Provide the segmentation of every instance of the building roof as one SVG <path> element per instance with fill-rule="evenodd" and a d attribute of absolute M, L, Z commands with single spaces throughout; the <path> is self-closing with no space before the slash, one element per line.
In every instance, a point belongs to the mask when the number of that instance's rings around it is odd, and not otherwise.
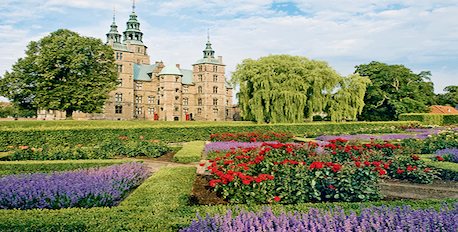
<path fill-rule="evenodd" d="M 182 83 L 185 84 L 192 84 L 193 82 L 193 74 L 192 70 L 184 69 L 180 69 L 183 75 L 182 79 Z"/>
<path fill-rule="evenodd" d="M 166 66 L 160 71 L 159 75 L 176 75 L 183 76 L 183 74 L 179 68 L 175 66 Z"/>
<path fill-rule="evenodd" d="M 155 68 L 156 68 L 157 64 L 150 65 L 140 64 L 134 64 L 134 80 L 149 81 L 151 81 L 151 72 L 152 74 Z"/>
<path fill-rule="evenodd" d="M 127 49 L 127 45 L 119 43 L 113 43 L 113 48 L 114 50 L 123 51 L 129 52 L 128 47 Z"/>
<path fill-rule="evenodd" d="M 430 113 L 437 114 L 458 114 L 458 110 L 450 106 L 449 106 L 434 105 L 430 107 Z"/>
<path fill-rule="evenodd" d="M 195 64 L 214 64 L 223 65 L 220 61 L 220 60 L 216 58 L 206 57 L 208 58 L 203 58 L 198 60 L 198 61 L 195 62 Z"/>

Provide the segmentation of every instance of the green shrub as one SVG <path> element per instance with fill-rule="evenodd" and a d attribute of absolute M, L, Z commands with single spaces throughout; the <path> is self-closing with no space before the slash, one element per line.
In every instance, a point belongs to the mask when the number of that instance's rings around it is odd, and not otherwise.
<path fill-rule="evenodd" d="M 408 125 L 413 122 L 355 122 L 339 123 L 325 122 L 290 124 L 249 124 L 245 123 L 205 124 L 177 124 L 180 126 L 174 126 L 174 124 L 165 124 L 161 126 L 151 126 L 147 123 L 139 124 L 134 124 L 136 127 L 122 127 L 121 124 L 111 124 L 114 122 L 106 122 L 108 126 L 102 127 L 103 124 L 96 124 L 92 127 L 83 125 L 81 128 L 73 127 L 64 127 L 60 128 L 57 126 L 49 128 L 44 126 L 35 128 L 31 127 L 21 127 L 22 123 L 28 125 L 28 122 L 15 122 L 18 124 L 6 124 L 10 127 L 0 130 L 0 150 L 6 150 L 8 146 L 16 146 L 26 145 L 32 147 L 42 147 L 44 143 L 53 146 L 75 146 L 80 143 L 86 146 L 92 146 L 124 136 L 130 139 L 137 139 L 142 136 L 147 140 L 160 140 L 164 142 L 185 142 L 199 140 L 207 140 L 211 134 L 229 132 L 227 133 L 258 131 L 277 131 L 275 132 L 287 131 L 299 136 L 314 136 L 326 134 L 340 134 L 344 133 L 348 134 L 361 133 L 389 133 L 399 131 L 398 127 L 404 125 Z M 68 122 L 62 122 L 64 126 Z M 15 130 L 14 125 L 18 126 Z"/>
<path fill-rule="evenodd" d="M 423 144 L 422 151 L 423 154 L 431 154 L 438 150 L 443 149 L 450 148 L 454 148 L 458 147 L 458 130 L 450 130 L 446 131 L 442 131 L 437 134 L 438 135 L 433 135 L 423 140 Z"/>
<path fill-rule="evenodd" d="M 439 173 L 438 170 L 429 168 L 424 161 L 422 161 L 418 155 L 403 155 L 396 158 L 391 165 L 391 167 L 388 171 L 388 175 L 396 179 L 407 180 L 416 183 L 420 183 L 425 184 L 432 183 L 433 179 L 436 178 Z"/>
<path fill-rule="evenodd" d="M 174 156 L 173 159 L 175 162 L 184 163 L 199 162 L 201 159 L 202 153 L 205 145 L 205 141 L 192 141 L 194 142 L 189 142 L 184 144 L 182 149 L 177 152 Z"/>
<path fill-rule="evenodd" d="M 425 154 L 427 155 L 421 155 L 422 160 L 424 160 L 427 165 L 433 167 L 437 169 L 439 173 L 438 175 L 441 179 L 446 180 L 458 181 L 458 163 L 446 162 L 440 161 L 434 161 L 430 158 L 434 155 Z"/>
<path fill-rule="evenodd" d="M 402 121 L 418 121 L 424 124 L 429 125 L 449 125 L 458 124 L 458 114 L 441 114 L 419 113 L 409 113 L 407 114 L 402 114 L 399 116 L 399 120 Z"/>
<path fill-rule="evenodd" d="M 76 160 L 54 161 L 0 161 L 0 176 L 15 174 L 36 173 L 40 172 L 43 173 L 58 171 L 64 171 L 80 169 L 85 169 L 95 167 L 101 167 L 128 162 L 130 161 L 121 159 L 117 160 Z"/>

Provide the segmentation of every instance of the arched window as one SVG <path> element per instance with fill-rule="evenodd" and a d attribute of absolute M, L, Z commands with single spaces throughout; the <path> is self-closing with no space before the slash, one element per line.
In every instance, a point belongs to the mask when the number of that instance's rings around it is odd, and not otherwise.
<path fill-rule="evenodd" d="M 198 86 L 198 93 L 202 93 L 202 86 Z"/>
<path fill-rule="evenodd" d="M 218 100 L 219 99 L 215 98 L 213 100 L 213 105 L 216 106 L 218 105 Z"/>
<path fill-rule="evenodd" d="M 198 101 L 198 105 L 201 106 L 202 106 L 202 98 L 199 98 Z"/>

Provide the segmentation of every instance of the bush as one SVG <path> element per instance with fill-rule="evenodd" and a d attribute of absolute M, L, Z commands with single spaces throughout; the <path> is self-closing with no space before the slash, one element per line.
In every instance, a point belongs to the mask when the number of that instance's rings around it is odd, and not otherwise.
<path fill-rule="evenodd" d="M 12 153 L 8 156 L 0 158 L 2 160 L 68 160 L 91 159 L 106 159 L 118 156 L 133 157 L 144 156 L 152 158 L 158 157 L 163 155 L 171 150 L 167 145 L 161 143 L 144 141 L 145 140 L 130 140 L 121 136 L 121 139 L 113 139 L 115 140 L 105 142 L 99 146 L 90 147 L 86 147 L 80 144 L 73 147 L 67 146 L 46 146 L 37 148 L 26 146 L 20 146 L 14 149 Z"/>
<path fill-rule="evenodd" d="M 92 168 L 97 167 L 101 167 L 124 163 L 129 162 L 128 160 L 79 160 L 73 161 L 0 161 L 0 176 L 15 174 L 38 173 L 44 173 L 62 171 L 67 171 L 71 170 Z"/>
<path fill-rule="evenodd" d="M 173 160 L 176 162 L 180 163 L 184 163 L 199 162 L 201 159 L 202 153 L 205 145 L 205 141 L 192 141 L 194 142 L 189 142 L 184 144 L 182 149 L 180 150 L 174 155 Z"/>
<path fill-rule="evenodd" d="M 295 134 L 288 132 L 282 132 L 264 131 L 266 132 L 258 131 L 254 132 L 249 132 L 227 133 L 219 133 L 210 135 L 210 141 L 214 142 L 221 141 L 231 141 L 246 142 L 269 141 L 273 141 L 284 142 L 291 141 Z"/>
<path fill-rule="evenodd" d="M 440 132 L 436 135 L 433 135 L 423 140 L 423 144 L 422 153 L 425 154 L 431 154 L 438 150 L 449 148 L 454 148 L 458 147 L 458 130 L 450 130 L 448 131 L 444 131 Z"/>
<path fill-rule="evenodd" d="M 435 168 L 438 170 L 439 174 L 438 174 L 441 179 L 446 180 L 458 181 L 458 164 L 456 163 L 442 161 L 438 162 L 439 161 L 434 161 L 431 159 L 431 155 L 421 155 L 422 160 L 424 160 L 427 165 Z"/>
<path fill-rule="evenodd" d="M 399 116 L 399 120 L 402 121 L 418 121 L 426 125 L 449 125 L 458 124 L 458 114 L 440 114 L 420 113 L 410 113 L 406 114 L 402 114 Z"/>
<path fill-rule="evenodd" d="M 6 150 L 8 146 L 21 146 L 40 147 L 44 144 L 51 146 L 75 146 L 82 143 L 86 146 L 94 146 L 124 136 L 130 139 L 138 139 L 141 135 L 146 140 L 160 140 L 166 142 L 185 142 L 199 140 L 207 140 L 211 134 L 228 132 L 229 133 L 256 131 L 287 131 L 299 136 L 315 136 L 325 134 L 360 133 L 389 133 L 399 131 L 398 126 L 407 125 L 413 122 L 358 122 L 336 123 L 327 122 L 315 123 L 285 124 L 263 124 L 259 125 L 255 124 L 238 123 L 231 123 L 210 125 L 200 124 L 184 124 L 179 127 L 167 124 L 153 127 L 147 124 L 137 125 L 134 127 L 122 127 L 118 124 L 112 124 L 115 122 L 86 122 L 93 124 L 88 124 L 86 128 L 65 127 L 61 128 L 57 127 L 46 128 L 44 123 L 42 128 L 27 127 L 31 122 L 16 122 L 16 124 L 9 123 L 10 127 L 0 130 L 0 150 Z M 102 127 L 99 123 L 104 123 L 115 128 Z M 72 122 L 58 122 L 64 125 Z M 26 126 L 21 128 L 22 123 Z M 14 129 L 15 126 L 19 128 Z"/>

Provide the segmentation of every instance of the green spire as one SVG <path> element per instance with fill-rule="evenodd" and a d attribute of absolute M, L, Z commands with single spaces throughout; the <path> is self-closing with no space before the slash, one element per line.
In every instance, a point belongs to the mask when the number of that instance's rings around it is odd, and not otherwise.
<path fill-rule="evenodd" d="M 106 34 L 107 38 L 107 43 L 111 41 L 114 43 L 120 43 L 121 41 L 121 36 L 118 31 L 117 28 L 117 26 L 115 20 L 115 9 L 113 9 L 113 21 L 110 27 L 110 31 Z"/>
<path fill-rule="evenodd" d="M 123 32 L 124 36 L 124 42 L 127 42 L 139 44 L 143 45 L 142 39 L 143 35 L 143 34 L 140 30 L 140 24 L 135 13 L 135 0 L 133 0 L 132 11 L 127 22 L 127 29 Z"/>
<path fill-rule="evenodd" d="M 209 30 L 207 30 L 207 41 L 205 50 L 203 51 L 204 55 L 204 58 L 214 58 L 214 53 L 216 52 L 212 49 L 211 45 L 210 40 Z"/>

